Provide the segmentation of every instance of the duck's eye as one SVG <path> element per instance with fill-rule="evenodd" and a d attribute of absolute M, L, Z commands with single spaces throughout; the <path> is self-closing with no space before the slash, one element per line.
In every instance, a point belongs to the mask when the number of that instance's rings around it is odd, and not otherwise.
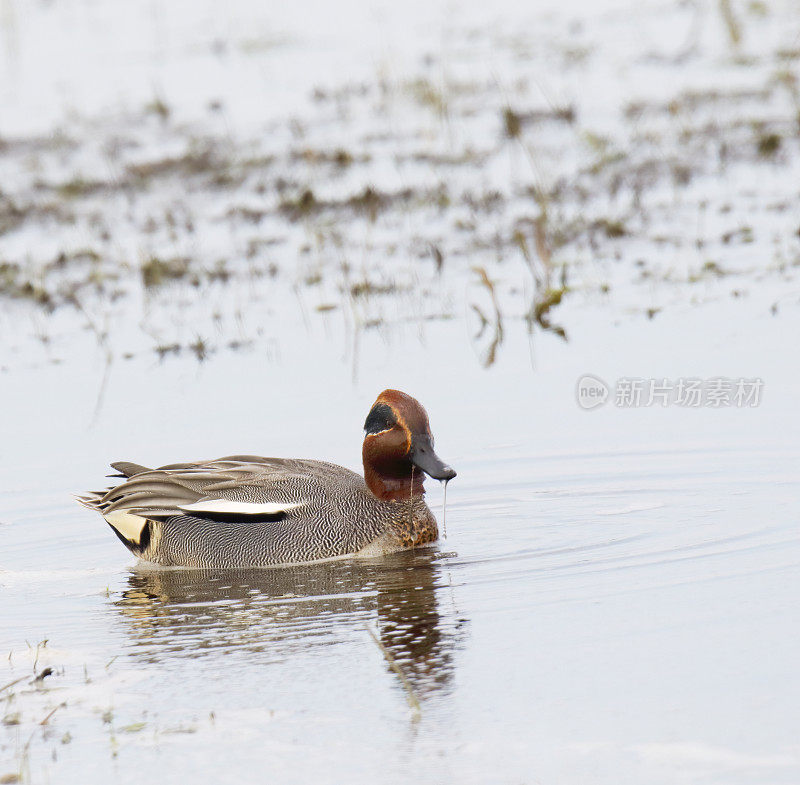
<path fill-rule="evenodd" d="M 387 405 L 382 403 L 377 403 L 371 410 L 365 422 L 364 427 L 367 434 L 376 434 L 391 429 L 397 422 L 395 415 L 391 408 Z"/>

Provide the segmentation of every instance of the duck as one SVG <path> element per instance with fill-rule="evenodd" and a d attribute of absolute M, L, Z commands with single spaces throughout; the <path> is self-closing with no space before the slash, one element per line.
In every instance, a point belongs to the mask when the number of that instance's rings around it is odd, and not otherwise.
<path fill-rule="evenodd" d="M 364 477 L 344 467 L 320 460 L 272 458 L 252 455 L 233 455 L 214 460 L 171 464 L 154 469 L 124 460 L 110 464 L 122 482 L 106 490 L 90 492 L 75 498 L 81 505 L 100 513 L 123 544 L 140 560 L 167 567 L 220 568 L 292 566 L 355 556 L 372 557 L 427 545 L 438 540 L 437 521 L 425 501 L 424 475 L 448 483 L 457 473 L 436 455 L 427 412 L 415 398 L 399 390 L 387 389 L 379 394 L 365 419 L 362 452 Z"/>

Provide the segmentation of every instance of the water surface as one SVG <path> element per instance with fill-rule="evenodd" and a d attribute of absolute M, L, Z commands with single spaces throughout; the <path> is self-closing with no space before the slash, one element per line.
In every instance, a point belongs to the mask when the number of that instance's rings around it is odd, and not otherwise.
<path fill-rule="evenodd" d="M 30 391 L 10 432 L 18 459 L 2 462 L 2 562 L 4 683 L 49 665 L 56 671 L 39 686 L 16 686 L 3 711 L 21 724 L 4 727 L 3 754 L 12 772 L 22 758 L 32 780 L 130 781 L 178 767 L 205 780 L 235 777 L 248 781 L 266 763 L 280 782 L 370 780 L 379 769 L 389 781 L 603 781 L 790 782 L 796 775 L 797 568 L 800 551 L 795 512 L 798 460 L 788 373 L 779 359 L 765 358 L 743 328 L 735 348 L 712 347 L 718 367 L 758 368 L 771 383 L 761 408 L 730 411 L 580 410 L 575 402 L 572 362 L 592 352 L 597 326 L 578 332 L 568 356 L 556 339 L 537 339 L 538 366 L 520 360 L 530 351 L 524 328 L 514 333 L 491 373 L 466 360 L 471 346 L 456 325 L 427 327 L 424 362 L 415 336 L 396 339 L 391 357 L 367 344 L 357 385 L 324 343 L 295 339 L 303 351 L 279 364 L 230 355 L 201 366 L 182 360 L 149 367 L 154 395 L 130 397 L 131 386 L 142 368 L 131 362 L 114 368 L 98 415 L 89 385 L 63 385 L 52 406 L 56 425 L 48 435 L 32 425 L 60 370 L 48 366 L 10 380 Z M 448 490 L 448 539 L 420 551 L 377 559 L 263 571 L 156 570 L 136 565 L 99 518 L 72 504 L 67 492 L 98 485 L 105 459 L 170 460 L 242 450 L 324 457 L 357 467 L 361 422 L 375 392 L 388 382 L 415 392 L 428 406 L 439 452 L 460 471 Z M 650 322 L 644 338 L 630 330 L 607 328 L 603 340 L 629 339 L 632 367 L 673 340 L 675 324 Z M 226 405 L 237 372 L 248 374 L 247 407 Z M 275 375 L 296 386 L 302 405 L 282 406 Z M 327 374 L 327 393 L 302 388 L 310 368 Z M 407 679 L 405 686 L 368 632 L 373 632 Z M 429 481 L 431 504 L 440 515 L 441 489 Z M 608 376 L 614 363 L 602 360 L 586 367 Z M 775 338 L 780 326 L 767 321 L 762 338 Z M 37 724 L 56 706 L 61 706 L 43 729 Z"/>

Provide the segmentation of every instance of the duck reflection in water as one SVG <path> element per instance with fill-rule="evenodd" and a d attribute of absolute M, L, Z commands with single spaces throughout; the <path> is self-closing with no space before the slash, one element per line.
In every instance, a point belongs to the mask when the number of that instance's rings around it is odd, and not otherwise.
<path fill-rule="evenodd" d="M 454 652 L 465 634 L 434 551 L 401 552 L 375 561 L 351 560 L 265 570 L 205 570 L 136 568 L 129 578 L 129 588 L 114 603 L 125 622 L 133 645 L 131 654 L 155 663 L 169 657 L 198 657 L 235 650 L 258 655 L 268 662 L 277 662 L 319 646 L 329 646 L 356 638 L 368 641 L 378 657 L 384 656 L 371 641 L 365 625 L 377 630 L 379 639 L 421 697 L 449 686 L 453 678 Z M 442 612 L 440 599 L 447 608 Z"/>

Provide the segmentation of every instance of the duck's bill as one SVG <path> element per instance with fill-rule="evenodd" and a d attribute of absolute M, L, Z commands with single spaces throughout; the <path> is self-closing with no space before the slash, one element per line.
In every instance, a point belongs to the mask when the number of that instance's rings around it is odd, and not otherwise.
<path fill-rule="evenodd" d="M 412 463 L 434 479 L 441 480 L 451 480 L 456 476 L 456 472 L 448 465 L 443 462 L 435 453 L 429 436 L 425 435 L 423 436 L 415 436 L 412 440 L 412 445 L 410 456 Z"/>

